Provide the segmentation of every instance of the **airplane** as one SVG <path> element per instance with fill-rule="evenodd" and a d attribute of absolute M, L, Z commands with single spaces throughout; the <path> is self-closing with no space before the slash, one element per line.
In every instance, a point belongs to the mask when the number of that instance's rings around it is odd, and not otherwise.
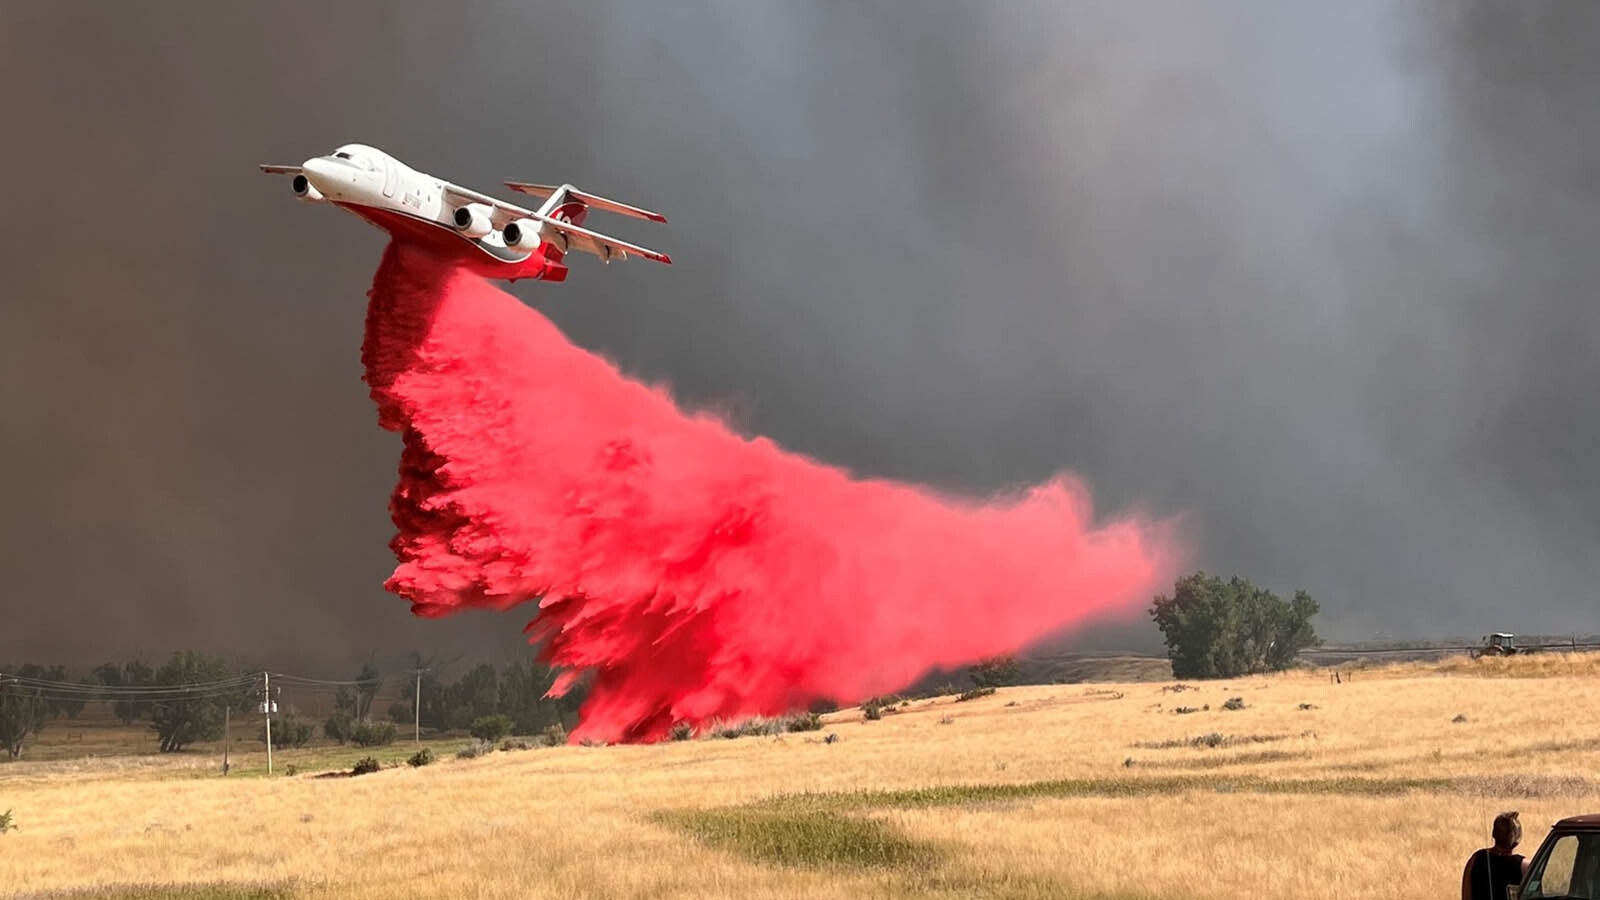
<path fill-rule="evenodd" d="M 309 159 L 299 166 L 260 165 L 264 173 L 291 176 L 292 193 L 307 203 L 332 203 L 398 238 L 425 244 L 473 273 L 492 279 L 564 281 L 568 273 L 563 257 L 571 250 L 597 255 L 603 262 L 636 256 L 670 265 L 669 255 L 616 239 L 582 227 L 591 208 L 665 224 L 665 216 L 583 192 L 569 184 L 553 186 L 507 181 L 507 188 L 545 201 L 533 211 L 416 171 L 383 151 L 361 144 L 347 144 L 326 155 Z"/>

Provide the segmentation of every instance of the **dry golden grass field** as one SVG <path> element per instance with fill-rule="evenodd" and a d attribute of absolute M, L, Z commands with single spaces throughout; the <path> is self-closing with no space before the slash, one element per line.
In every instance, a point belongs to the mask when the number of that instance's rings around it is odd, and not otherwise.
<path fill-rule="evenodd" d="M 348 764 L 360 751 L 305 750 L 276 755 L 306 774 L 261 778 L 259 754 L 221 778 L 210 755 L 23 762 L 0 766 L 0 813 L 11 808 L 17 829 L 0 836 L 0 895 L 110 898 L 776 897 L 1236 898 L 1448 897 L 1457 895 L 1462 864 L 1501 809 L 1520 809 L 1529 852 L 1555 818 L 1600 809 L 1600 655 L 1553 655 L 1363 668 L 1338 685 L 1324 669 L 1174 688 L 1171 682 L 1020 687 L 972 701 L 915 701 L 870 723 L 855 709 L 830 715 L 824 731 L 621 747 L 559 747 L 458 759 L 444 745 L 434 766 L 389 768 L 356 778 L 315 778 L 315 769 Z M 412 748 L 396 744 L 383 757 L 398 761 Z"/>

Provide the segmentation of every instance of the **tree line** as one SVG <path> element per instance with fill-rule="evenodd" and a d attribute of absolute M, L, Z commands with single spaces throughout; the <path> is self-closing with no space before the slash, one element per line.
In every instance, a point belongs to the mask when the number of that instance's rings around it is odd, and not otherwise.
<path fill-rule="evenodd" d="M 423 667 L 419 658 L 415 667 L 386 676 L 373 664 L 364 665 L 349 682 L 326 682 L 273 673 L 273 746 L 302 745 L 314 739 L 319 725 L 323 738 L 339 742 L 386 743 L 394 739 L 399 725 L 418 725 L 430 734 L 471 731 L 480 718 L 497 718 L 493 730 L 529 735 L 572 726 L 584 693 L 580 686 L 561 699 L 544 697 L 556 678 L 553 670 L 533 660 L 522 660 L 499 667 L 480 663 L 452 682 Z M 90 703 L 101 703 L 125 726 L 147 721 L 162 752 L 175 752 L 193 744 L 223 739 L 225 722 L 241 715 L 262 723 L 256 737 L 265 740 L 264 679 L 261 669 L 238 669 L 220 657 L 196 651 L 178 651 L 157 668 L 142 661 L 107 662 L 74 679 L 66 665 L 0 665 L 0 744 L 7 758 L 18 759 L 27 740 L 38 736 L 52 721 L 78 719 Z M 311 721 L 285 699 L 294 694 L 323 696 L 333 686 L 333 712 L 319 723 Z M 390 703 L 380 718 L 373 708 L 385 687 L 403 698 Z"/>

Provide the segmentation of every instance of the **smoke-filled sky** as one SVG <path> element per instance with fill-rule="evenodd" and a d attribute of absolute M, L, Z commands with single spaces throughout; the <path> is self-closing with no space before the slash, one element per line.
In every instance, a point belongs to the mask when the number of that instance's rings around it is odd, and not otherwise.
<path fill-rule="evenodd" d="M 422 622 L 383 590 L 398 439 L 380 430 L 359 371 L 365 294 L 385 238 L 347 215 L 299 204 L 255 163 L 295 163 L 350 140 L 374 144 L 435 175 L 487 190 L 504 178 L 564 182 L 665 212 L 673 224 L 593 223 L 674 255 L 674 267 L 574 259 L 569 283 L 515 288 L 581 344 L 790 448 L 855 470 L 977 495 L 1075 470 L 1094 486 L 1100 507 L 1184 515 L 1200 566 L 1317 597 L 1329 638 L 1600 630 L 1600 478 L 1592 386 L 1600 381 L 1600 135 L 1592 100 L 1600 75 L 1600 8 L 1586 4 L 1238 3 L 612 3 L 11 4 L 0 21 L 0 158 L 11 212 L 0 220 L 0 455 L 10 475 L 0 513 L 0 658 L 94 659 L 192 646 L 329 671 L 411 648 L 489 657 L 518 647 L 523 614 Z M 1152 625 L 1101 635 L 1122 646 L 1159 644 Z"/>

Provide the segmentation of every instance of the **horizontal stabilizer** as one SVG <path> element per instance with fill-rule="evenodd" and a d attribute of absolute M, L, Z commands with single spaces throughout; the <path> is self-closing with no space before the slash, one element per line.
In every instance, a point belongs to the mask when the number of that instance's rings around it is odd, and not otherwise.
<path fill-rule="evenodd" d="M 554 186 L 507 181 L 506 186 L 517 192 L 545 199 L 560 191 L 565 190 L 567 196 L 582 203 L 590 208 L 665 224 L 668 220 L 660 214 L 580 191 L 570 185 Z"/>

